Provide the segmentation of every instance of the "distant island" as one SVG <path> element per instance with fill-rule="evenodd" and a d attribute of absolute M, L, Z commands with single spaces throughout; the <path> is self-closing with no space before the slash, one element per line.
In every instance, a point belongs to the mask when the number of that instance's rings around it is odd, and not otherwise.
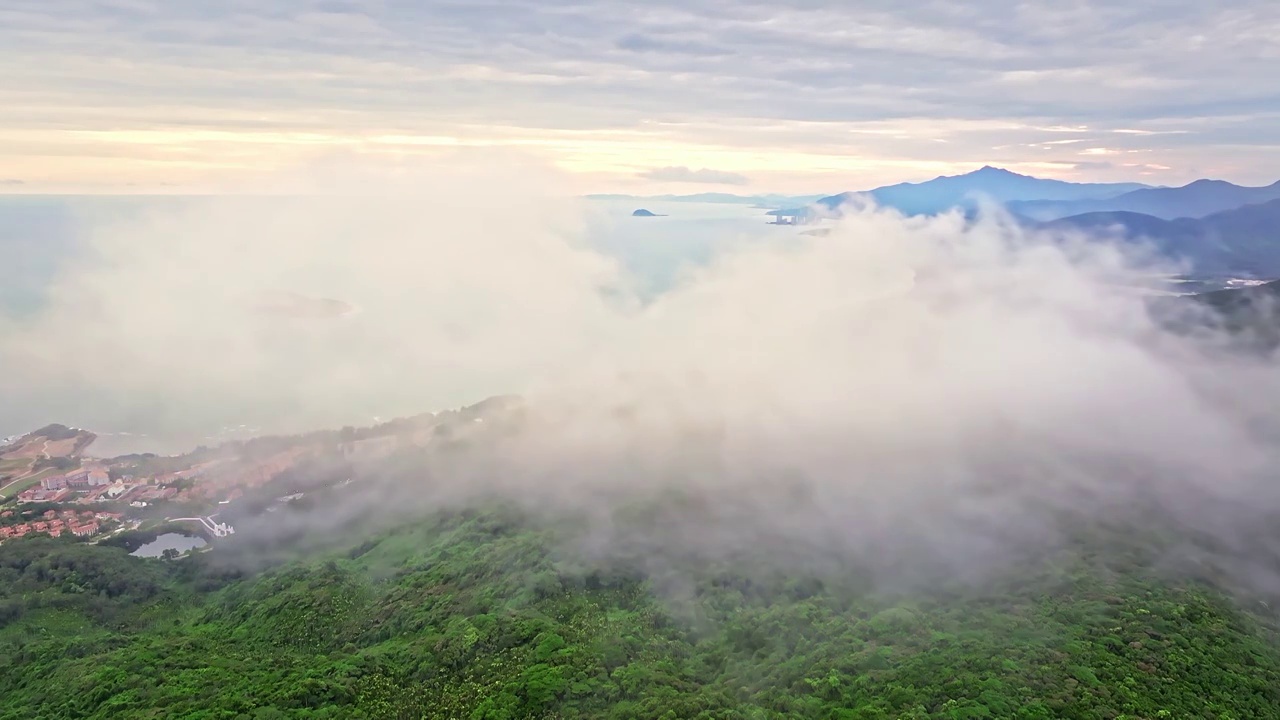
<path fill-rule="evenodd" d="M 632 214 L 633 217 L 661 217 L 664 215 L 657 214 L 650 211 L 646 209 L 641 208 L 634 211 Z"/>
<path fill-rule="evenodd" d="M 825 195 L 790 195 L 768 194 L 743 196 L 725 193 L 713 192 L 681 195 L 666 194 L 641 196 L 620 194 L 595 194 L 583 196 L 587 199 L 593 200 L 637 202 L 642 201 L 723 204 L 758 206 L 772 209 L 807 205 L 816 201 Z"/>

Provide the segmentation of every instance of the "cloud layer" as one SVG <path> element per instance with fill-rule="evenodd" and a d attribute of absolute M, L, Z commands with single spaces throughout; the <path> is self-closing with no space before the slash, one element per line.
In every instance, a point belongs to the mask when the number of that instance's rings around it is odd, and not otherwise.
<path fill-rule="evenodd" d="M 1280 104 L 1271 76 L 1280 52 L 1280 9 L 1266 1 L 1109 3 L 991 2 L 969 8 L 937 1 L 905 8 L 885 1 L 838 8 L 802 2 L 703 0 L 646 3 L 549 1 L 504 3 L 292 0 L 266 9 L 255 3 L 56 0 L 14 0 L 0 10 L 0 40 L 6 48 L 0 148 L 32 183 L 108 182 L 112 171 L 146 182 L 230 177 L 278 168 L 334 145 L 370 154 L 426 154 L 458 144 L 513 145 L 543 153 L 566 169 L 615 184 L 656 165 L 710 167 L 801 190 L 857 189 L 991 162 L 1068 177 L 1186 179 L 1205 174 L 1252 182 L 1272 181 Z M 1102 166 L 1086 151 L 1105 152 L 1112 165 Z"/>
<path fill-rule="evenodd" d="M 330 427 L 471 402 L 492 393 L 521 392 L 527 411 L 393 478 L 397 510 L 411 514 L 499 496 L 531 510 L 582 517 L 588 546 L 645 562 L 650 549 L 726 557 L 744 548 L 785 550 L 814 563 L 867 557 L 889 576 L 907 567 L 979 573 L 1032 549 L 1051 547 L 1073 519 L 1118 519 L 1147 531 L 1206 534 L 1256 584 L 1275 581 L 1271 536 L 1256 531 L 1275 509 L 1280 387 L 1273 359 L 1231 355 L 1208 341 L 1171 336 L 1153 324 L 1141 299 L 1122 282 L 1144 266 L 1135 253 L 1078 238 L 1029 236 L 1001 218 L 905 218 L 871 208 L 852 213 L 826 236 L 788 235 L 727 250 L 655 299 L 641 300 L 624 269 L 592 248 L 581 206 L 556 202 L 558 177 L 492 158 L 395 180 L 352 171 L 325 181 L 322 200 L 256 199 L 177 201 L 141 216 L 94 218 L 91 252 L 62 270 L 44 314 L 4 320 L 0 339 L 0 407 L 5 422 L 62 420 L 92 427 L 166 427 L 176 434 L 247 422 L 270 429 Z M 337 317 L 260 312 L 263 301 L 282 296 L 339 299 L 357 310 Z M 347 501 L 339 512 L 389 512 L 385 496 L 370 491 Z M 646 504 L 664 493 L 680 502 Z"/>
<path fill-rule="evenodd" d="M 853 211 L 825 236 L 788 235 L 732 247 L 655 298 L 641 298 L 625 269 L 593 247 L 581 206 L 557 202 L 559 176 L 492 157 L 392 179 L 346 167 L 319 182 L 325 197 L 176 200 L 137 217 L 95 217 L 89 252 L 60 271 L 45 311 L 0 325 L 0 409 L 6 422 L 59 419 L 93 427 L 162 427 L 175 434 L 246 422 L 282 431 L 326 427 L 468 403 L 491 394 L 519 392 L 527 410 L 391 477 L 395 503 L 373 490 L 347 501 L 339 512 L 425 512 L 499 496 L 529 510 L 583 518 L 588 546 L 646 561 L 652 548 L 723 557 L 744 548 L 785 549 L 807 559 L 861 557 L 896 578 L 908 567 L 978 573 L 1031 549 L 1050 547 L 1075 519 L 1115 519 L 1152 532 L 1208 535 L 1241 576 L 1277 589 L 1272 536 L 1257 532 L 1276 509 L 1280 382 L 1273 358 L 1230 354 L 1211 338 L 1173 336 L 1154 323 L 1133 285 L 1149 267 L 1136 252 L 1077 237 L 1029 235 L 1001 216 L 910 218 L 872 208 Z M 333 298 L 356 310 L 342 315 L 262 313 L 262 302 L 280 297 Z M 680 502 L 646 505 L 664 494 Z"/>

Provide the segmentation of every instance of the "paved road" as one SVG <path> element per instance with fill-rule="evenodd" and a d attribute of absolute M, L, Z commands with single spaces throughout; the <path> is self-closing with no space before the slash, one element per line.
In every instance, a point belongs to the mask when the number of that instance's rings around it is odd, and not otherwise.
<path fill-rule="evenodd" d="M 38 473 L 35 469 L 35 465 L 40 456 L 44 455 L 47 459 L 47 448 L 49 441 L 47 437 L 42 443 L 40 450 L 32 461 L 27 473 L 19 477 L 12 480 L 8 483 L 0 487 L 0 493 L 2 493 L 10 487 L 23 481 Z"/>

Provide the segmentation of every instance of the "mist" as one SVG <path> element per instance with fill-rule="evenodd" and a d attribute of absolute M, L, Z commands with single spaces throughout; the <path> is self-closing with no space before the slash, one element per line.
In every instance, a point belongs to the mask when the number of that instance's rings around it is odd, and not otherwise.
<path fill-rule="evenodd" d="M 803 557 L 856 555 L 972 573 L 1060 539 L 1066 518 L 1095 517 L 1150 521 L 1227 547 L 1234 570 L 1277 588 L 1274 542 L 1256 532 L 1280 505 L 1273 479 L 1280 422 L 1280 374 L 1271 355 L 1233 352 L 1223 337 L 1170 333 L 1154 316 L 1138 287 L 1149 274 L 1171 271 L 1142 249 L 1087 237 L 1028 233 L 992 208 L 969 220 L 959 214 L 909 218 L 873 207 L 854 208 L 821 237 L 783 231 L 767 242 L 724 239 L 704 262 L 688 265 L 658 293 L 592 240 L 591 228 L 602 221 L 554 173 L 532 166 L 469 164 L 398 177 L 327 178 L 317 195 L 182 203 L 139 217 L 94 222 L 87 252 L 60 268 L 41 312 L 0 323 L 0 408 L 5 426 L 34 425 L 63 417 L 92 428 L 162 427 L 176 436 L 249 421 L 266 431 L 293 432 L 458 406 L 496 394 L 519 394 L 519 409 L 476 431 L 467 449 L 423 456 L 422 465 L 328 510 L 331 515 L 406 514 L 497 499 L 530 511 L 581 519 L 585 551 L 642 558 L 659 545 L 720 557 L 748 548 L 789 547 Z M 645 501 L 676 496 L 681 502 L 642 513 Z"/>

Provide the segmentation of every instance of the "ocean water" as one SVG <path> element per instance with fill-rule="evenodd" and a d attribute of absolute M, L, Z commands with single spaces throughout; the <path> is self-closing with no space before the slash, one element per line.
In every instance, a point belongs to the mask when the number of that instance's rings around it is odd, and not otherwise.
<path fill-rule="evenodd" d="M 679 202 L 592 200 L 587 205 L 592 220 L 589 224 L 588 236 L 593 245 L 605 254 L 621 261 L 645 296 L 657 295 L 679 282 L 681 273 L 704 266 L 723 254 L 763 243 L 794 242 L 798 234 L 797 228 L 769 224 L 766 210 L 741 205 Z M 641 207 L 659 215 L 655 217 L 633 217 L 632 213 Z"/>

